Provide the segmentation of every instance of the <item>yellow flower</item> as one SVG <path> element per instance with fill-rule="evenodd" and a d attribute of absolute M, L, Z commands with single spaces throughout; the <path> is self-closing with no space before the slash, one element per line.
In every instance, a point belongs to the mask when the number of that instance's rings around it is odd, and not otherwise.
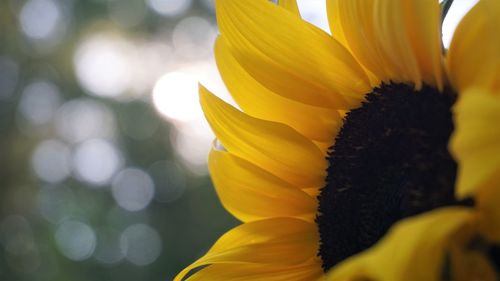
<path fill-rule="evenodd" d="M 205 255 L 182 271 L 176 280 L 239 280 L 494 280 L 500 239 L 500 150 L 500 20 L 500 0 L 482 0 L 467 14 L 458 27 L 447 54 L 443 56 L 440 28 L 441 11 L 437 0 L 328 0 L 326 4 L 332 36 L 302 20 L 295 0 L 281 1 L 276 5 L 266 0 L 216 0 L 216 11 L 220 34 L 215 46 L 216 61 L 223 80 L 242 111 L 232 107 L 200 86 L 200 98 L 206 117 L 218 139 L 209 156 L 209 169 L 218 194 L 224 206 L 243 223 L 222 236 Z"/>

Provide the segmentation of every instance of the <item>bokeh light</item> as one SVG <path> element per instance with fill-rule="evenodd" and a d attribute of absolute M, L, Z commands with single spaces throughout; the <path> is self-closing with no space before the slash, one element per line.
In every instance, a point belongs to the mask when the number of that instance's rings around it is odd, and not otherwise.
<path fill-rule="evenodd" d="M 62 98 L 58 88 L 56 85 L 49 81 L 40 80 L 27 85 L 24 89 L 21 98 L 19 106 L 19 111 L 24 118 L 33 125 L 41 125 L 46 124 L 51 121 L 61 103 Z"/>
<path fill-rule="evenodd" d="M 90 257 L 94 252 L 96 244 L 96 236 L 94 230 L 88 225 L 82 222 L 71 220 L 63 222 L 57 229 L 55 236 L 56 243 L 61 253 L 69 259 L 76 261 L 81 261 Z"/>
<path fill-rule="evenodd" d="M 54 36 L 58 26 L 61 24 L 61 12 L 59 6 L 53 0 L 28 0 L 23 6 L 19 15 L 20 24 L 24 33 L 30 38 L 35 40 L 44 39 L 49 39 Z"/>
<path fill-rule="evenodd" d="M 118 205 L 129 211 L 138 211 L 145 208 L 152 201 L 155 191 L 154 184 L 150 176 L 142 170 L 135 168 L 126 168 L 119 173 L 113 180 L 112 187 L 112 191 L 113 197 Z"/>
<path fill-rule="evenodd" d="M 112 139 L 115 135 L 116 126 L 113 114 L 109 108 L 103 104 L 91 99 L 81 98 L 83 99 L 75 99 L 67 102 L 59 109 L 56 118 L 56 130 L 60 137 L 69 142 L 76 143 L 84 141 L 93 138 Z"/>
<path fill-rule="evenodd" d="M 201 109 L 198 105 L 198 84 L 195 76 L 181 72 L 171 72 L 173 73 L 168 73 L 161 77 L 156 84 L 153 91 L 153 100 L 156 107 L 159 112 L 172 120 L 185 121 L 196 120 L 202 118 L 203 114 Z"/>
<path fill-rule="evenodd" d="M 70 173 L 69 167 L 71 162 L 70 151 L 68 147 L 64 143 L 57 140 L 46 140 L 39 144 L 33 154 L 31 162 L 34 171 L 41 180 L 52 183 L 57 183 L 62 181 L 68 177 Z"/>
<path fill-rule="evenodd" d="M 115 97 L 124 93 L 129 89 L 132 77 L 131 69 L 132 65 L 128 55 L 133 47 L 128 42 L 121 38 L 112 34 L 99 34 L 91 37 L 82 42 L 75 54 L 74 61 L 77 77 L 81 85 L 92 95 L 107 97 Z"/>
<path fill-rule="evenodd" d="M 138 266 L 144 266 L 153 263 L 159 256 L 162 250 L 162 241 L 157 231 L 153 228 L 144 224 L 136 224 L 128 227 L 121 233 L 120 243 L 122 251 L 125 255 L 128 261 Z"/>
<path fill-rule="evenodd" d="M 102 186 L 107 184 L 122 165 L 123 161 L 122 155 L 115 145 L 107 141 L 100 139 L 91 139 L 79 144 L 76 149 L 73 156 L 73 166 L 77 177 L 82 180 L 96 186 Z"/>
<path fill-rule="evenodd" d="M 191 4 L 191 0 L 147 0 L 148 5 L 152 10 L 161 15 L 170 17 L 174 16 L 178 16 L 188 10 Z"/>

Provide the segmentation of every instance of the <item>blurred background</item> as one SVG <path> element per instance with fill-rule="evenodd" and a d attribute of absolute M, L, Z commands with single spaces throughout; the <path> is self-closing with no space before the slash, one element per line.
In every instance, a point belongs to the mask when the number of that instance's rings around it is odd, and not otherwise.
<path fill-rule="evenodd" d="M 217 33 L 212 0 L 0 0 L 0 281 L 32 280 L 99 281 L 104 280 L 139 281 L 171 280 L 177 272 L 203 254 L 219 235 L 238 223 L 220 206 L 210 181 L 206 166 L 206 159 L 213 137 L 198 104 L 197 85 L 199 81 L 226 100 L 230 99 L 217 73 L 212 54 L 212 46 Z M 328 28 L 323 0 L 299 1 L 303 17 L 321 27 Z M 447 19 L 444 42 L 448 44 L 451 32 L 460 17 L 475 1 L 463 0 L 453 7 L 451 12 L 454 16 Z"/>
<path fill-rule="evenodd" d="M 225 92 L 212 61 L 212 44 L 217 33 L 212 0 L 85 0 L 1 0 L 0 8 L 0 281 L 27 280 L 135 280 L 171 280 L 178 271 L 203 253 L 218 236 L 237 222 L 222 209 L 216 198 L 207 173 L 205 159 L 213 137 L 203 119 L 197 100 L 197 84 L 199 80 L 215 91 Z"/>

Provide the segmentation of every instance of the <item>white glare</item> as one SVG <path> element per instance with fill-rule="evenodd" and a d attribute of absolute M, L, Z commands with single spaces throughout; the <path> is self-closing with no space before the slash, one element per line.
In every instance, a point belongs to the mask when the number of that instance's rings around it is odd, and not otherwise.
<path fill-rule="evenodd" d="M 112 185 L 112 193 L 113 197 L 119 206 L 129 211 L 137 211 L 145 208 L 151 201 L 154 195 L 154 185 L 150 176 L 141 170 L 134 168 L 127 168 L 114 177 Z"/>
<path fill-rule="evenodd" d="M 191 0 L 146 0 L 151 9 L 160 15 L 172 17 L 173 16 L 177 16 L 187 11 L 191 4 Z"/>
<path fill-rule="evenodd" d="M 455 0 L 452 5 L 443 23 L 443 38 L 442 38 L 444 46 L 447 48 L 449 47 L 452 39 L 453 34 L 456 28 L 463 17 L 479 0 Z"/>
<path fill-rule="evenodd" d="M 454 31 L 462 18 L 479 0 L 455 0 L 448 13 L 448 14 L 443 23 L 443 43 L 446 48 L 449 47 Z M 328 20 L 326 13 L 326 0 L 298 0 L 297 2 L 302 16 L 305 20 L 321 28 L 326 31 L 329 31 Z"/>
<path fill-rule="evenodd" d="M 134 51 L 132 46 L 124 40 L 110 34 L 106 35 L 97 35 L 83 42 L 78 48 L 74 56 L 74 63 L 77 76 L 79 83 L 91 94 L 106 97 L 115 97 L 120 95 L 127 91 L 131 84 L 132 73 L 131 72 L 132 64 L 130 56 Z"/>
<path fill-rule="evenodd" d="M 37 81 L 26 86 L 23 91 L 19 106 L 19 111 L 23 117 L 33 125 L 42 125 L 48 123 L 52 118 L 60 104 L 61 100 L 59 89 L 52 83 L 48 81 Z"/>
<path fill-rule="evenodd" d="M 99 186 L 107 184 L 122 164 L 121 154 L 115 146 L 109 142 L 99 139 L 91 139 L 79 145 L 76 150 L 73 157 L 73 165 L 76 173 L 79 178 L 91 184 Z"/>
<path fill-rule="evenodd" d="M 60 252 L 69 259 L 76 261 L 81 261 L 86 259 L 91 256 L 95 249 L 96 243 L 96 236 L 94 230 L 86 224 L 76 221 L 64 221 L 58 228 L 55 234 L 55 240 Z"/>
<path fill-rule="evenodd" d="M 201 119 L 203 115 L 201 108 L 198 101 L 198 82 L 194 76 L 183 72 L 172 72 L 167 74 L 166 74 L 159 79 L 153 89 L 153 101 L 156 108 L 163 115 L 170 119 L 178 121 L 187 121 Z"/>
<path fill-rule="evenodd" d="M 33 39 L 43 39 L 51 37 L 54 33 L 61 19 L 61 12 L 57 4 L 50 0 L 30 0 L 22 7 L 19 18 L 22 29 L 27 36 Z"/>
<path fill-rule="evenodd" d="M 197 174 L 203 175 L 208 173 L 206 166 L 206 158 L 210 150 L 214 136 L 210 128 L 206 122 L 202 121 L 186 123 L 176 125 L 177 133 L 173 137 L 173 144 L 176 152 L 191 171 Z"/>
<path fill-rule="evenodd" d="M 121 234 L 120 243 L 122 250 L 125 255 L 127 260 L 136 265 L 143 266 L 153 263 L 160 255 L 162 250 L 162 241 L 156 230 L 149 226 L 144 224 L 136 224 L 129 227 Z"/>
<path fill-rule="evenodd" d="M 69 171 L 70 163 L 70 152 L 68 147 L 62 142 L 55 140 L 47 140 L 39 144 L 36 148 L 32 156 L 31 163 L 33 169 L 38 177 L 46 182 L 55 183 L 61 182 L 69 176 L 70 170 Z"/>
<path fill-rule="evenodd" d="M 211 60 L 200 62 L 165 75 L 157 82 L 153 92 L 153 100 L 157 110 L 172 121 L 180 121 L 178 122 L 173 122 L 176 128 L 176 134 L 171 134 L 171 139 L 174 144 L 175 151 L 191 171 L 198 174 L 207 174 L 206 157 L 213 139 L 213 134 L 204 120 L 202 111 L 199 103 L 198 88 L 198 81 L 220 97 L 225 100 L 234 105 L 234 100 L 232 100 L 219 75 L 215 66 L 215 62 Z"/>
<path fill-rule="evenodd" d="M 326 12 L 326 0 L 299 0 L 297 1 L 300 11 L 302 18 L 307 21 L 328 32 L 329 30 L 328 20 Z"/>

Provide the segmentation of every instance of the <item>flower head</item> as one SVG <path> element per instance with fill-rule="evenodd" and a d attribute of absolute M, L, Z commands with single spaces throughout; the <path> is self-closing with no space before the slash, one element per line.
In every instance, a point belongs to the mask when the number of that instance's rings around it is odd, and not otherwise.
<path fill-rule="evenodd" d="M 440 29 L 441 9 L 437 0 L 328 0 L 327 5 L 331 35 L 302 20 L 295 0 L 278 1 L 279 6 L 265 0 L 215 0 L 220 34 L 215 46 L 215 54 L 220 73 L 241 111 L 227 104 L 200 86 L 200 98 L 205 115 L 223 148 L 213 147 L 209 157 L 209 167 L 215 187 L 224 206 L 243 223 L 222 236 L 205 255 L 181 272 L 175 279 L 181 281 L 192 269 L 202 268 L 186 280 L 477 280 L 493 280 L 497 274 L 494 265 L 499 263 L 496 245 L 500 240 L 500 184 L 500 40 L 495 34 L 500 26 L 500 1 L 481 0 L 465 17 L 457 29 L 447 54 L 443 54 Z"/>

